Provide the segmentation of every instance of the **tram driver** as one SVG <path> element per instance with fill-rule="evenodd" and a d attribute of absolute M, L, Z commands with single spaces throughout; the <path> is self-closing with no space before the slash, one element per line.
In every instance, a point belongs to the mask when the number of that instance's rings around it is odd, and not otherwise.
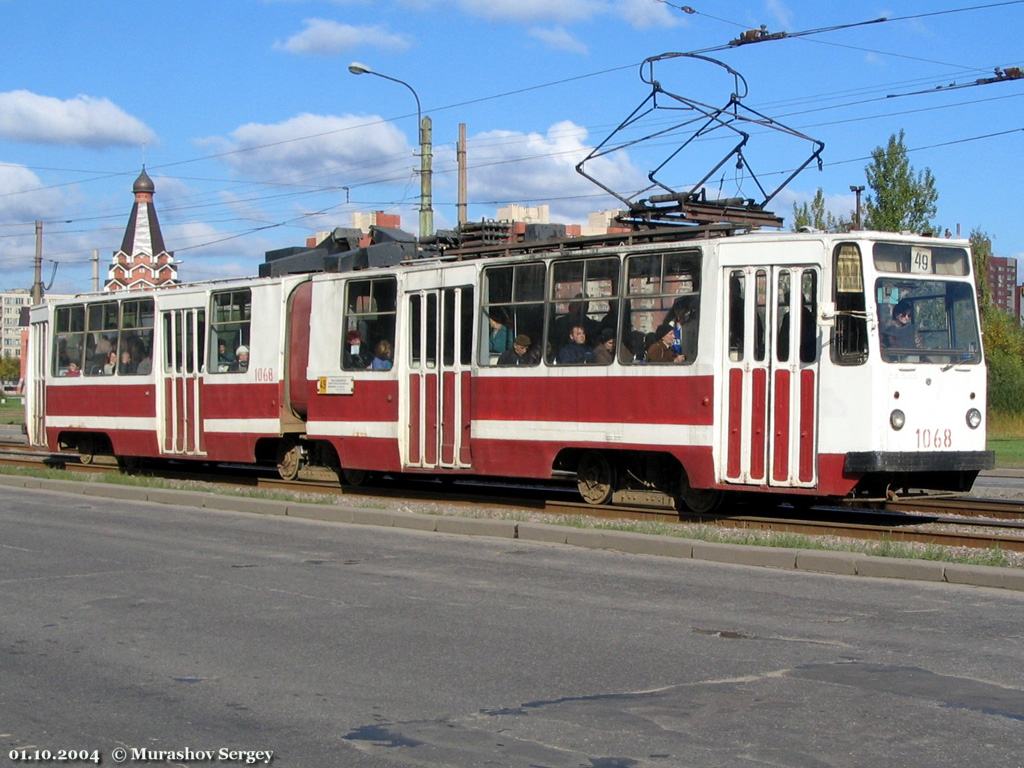
<path fill-rule="evenodd" d="M 904 299 L 895 304 L 892 310 L 892 322 L 881 330 L 881 341 L 883 349 L 891 350 L 898 353 L 919 348 L 921 344 L 920 336 L 913 320 L 913 303 L 908 299 Z"/>

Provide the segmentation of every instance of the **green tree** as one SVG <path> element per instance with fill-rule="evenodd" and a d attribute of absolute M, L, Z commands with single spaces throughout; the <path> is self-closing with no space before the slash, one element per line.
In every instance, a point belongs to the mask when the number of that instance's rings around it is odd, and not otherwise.
<path fill-rule="evenodd" d="M 865 222 L 868 229 L 897 232 L 906 231 L 921 233 L 932 229 L 932 218 L 936 215 L 938 194 L 936 190 L 934 177 L 928 168 L 916 174 L 909 162 L 904 141 L 904 133 L 902 128 L 898 135 L 892 134 L 885 148 L 877 147 L 872 153 L 872 161 L 865 169 L 867 183 L 873 193 L 867 196 Z"/>
<path fill-rule="evenodd" d="M 809 227 L 823 231 L 848 231 L 851 227 L 851 222 L 843 216 L 837 217 L 830 212 L 826 210 L 825 197 L 823 189 L 819 187 L 811 203 L 794 204 L 793 210 L 792 231 L 798 231 L 802 228 Z"/>
<path fill-rule="evenodd" d="M 20 358 L 4 357 L 0 359 L 0 380 L 7 381 L 13 380 L 15 381 L 20 378 Z"/>
<path fill-rule="evenodd" d="M 969 238 L 972 251 L 973 267 L 976 285 L 976 290 L 979 309 L 984 317 L 989 308 L 990 300 L 987 283 L 987 272 L 989 261 L 992 255 L 992 237 L 978 227 L 971 231 Z"/>

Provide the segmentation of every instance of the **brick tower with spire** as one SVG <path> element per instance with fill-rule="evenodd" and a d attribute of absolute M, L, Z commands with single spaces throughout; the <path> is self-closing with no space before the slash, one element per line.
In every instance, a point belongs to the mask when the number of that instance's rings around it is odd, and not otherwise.
<path fill-rule="evenodd" d="M 104 288 L 107 292 L 126 290 L 150 290 L 156 287 L 178 283 L 177 268 L 172 252 L 166 251 L 153 200 L 155 186 L 144 167 L 133 185 L 134 202 L 120 249 L 114 253 Z"/>

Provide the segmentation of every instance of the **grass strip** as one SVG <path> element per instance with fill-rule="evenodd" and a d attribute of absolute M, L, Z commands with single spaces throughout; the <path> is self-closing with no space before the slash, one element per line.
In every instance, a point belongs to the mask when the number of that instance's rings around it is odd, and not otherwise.
<path fill-rule="evenodd" d="M 708 542 L 799 549 L 862 553 L 873 556 L 1001 567 L 1024 567 L 998 547 L 984 549 L 954 548 L 937 545 L 900 542 L 891 540 L 865 541 L 828 537 L 815 537 L 787 532 L 727 530 L 703 524 L 597 519 L 579 515 L 551 515 L 537 512 L 478 509 L 412 509 L 404 505 L 403 510 L 424 514 L 543 523 L 589 529 L 609 530 L 674 537 Z M 258 499 L 334 505 L 342 504 L 373 509 L 389 509 L 385 503 L 350 496 L 265 490 L 238 486 L 226 486 L 199 481 L 158 478 L 144 475 L 126 475 L 119 473 L 105 473 L 76 478 L 84 482 L 176 490 L 196 491 Z M 68 472 L 61 470 L 44 468 L 0 467 L 0 474 L 27 476 L 46 479 L 68 480 Z"/>

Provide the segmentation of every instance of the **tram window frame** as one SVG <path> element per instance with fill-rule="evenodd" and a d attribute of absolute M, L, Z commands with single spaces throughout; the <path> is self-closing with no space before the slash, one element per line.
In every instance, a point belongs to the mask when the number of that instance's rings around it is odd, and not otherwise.
<path fill-rule="evenodd" d="M 581 259 L 565 259 L 552 261 L 548 306 L 548 341 L 545 359 L 549 365 L 570 365 L 595 364 L 594 351 L 603 330 L 607 327 L 617 334 L 621 301 L 621 259 L 617 256 L 594 256 Z M 577 326 L 582 327 L 586 335 L 584 343 L 586 350 L 583 359 L 567 362 L 566 353 L 575 354 L 571 332 Z"/>
<path fill-rule="evenodd" d="M 339 358 L 342 369 L 350 371 L 370 371 L 376 373 L 385 373 L 394 369 L 399 350 L 396 328 L 398 293 L 397 277 L 392 276 L 380 276 L 368 278 L 350 279 L 345 284 L 345 310 L 342 320 L 341 348 Z M 385 342 L 390 345 L 390 365 L 374 367 L 374 360 L 379 347 Z M 359 354 L 352 353 L 348 335 L 354 332 L 359 334 Z"/>
<path fill-rule="evenodd" d="M 148 375 L 152 373 L 152 358 L 154 334 L 155 307 L 153 298 L 121 300 L 120 313 L 120 334 L 119 357 L 127 350 L 131 356 L 130 366 L 124 366 L 119 359 L 118 373 L 124 375 Z"/>
<path fill-rule="evenodd" d="M 82 367 L 82 374 L 86 376 L 112 375 L 116 373 L 120 359 L 120 346 L 119 339 L 120 333 L 119 302 L 113 300 L 86 304 L 86 335 L 85 339 L 87 360 Z M 108 364 L 109 354 L 112 350 L 117 356 L 112 374 L 105 374 L 104 366 Z M 97 349 L 105 350 L 98 353 Z"/>
<path fill-rule="evenodd" d="M 698 248 L 676 251 L 663 251 L 626 256 L 624 270 L 624 284 L 622 314 L 618 339 L 618 362 L 625 364 L 646 364 L 646 352 L 657 339 L 654 335 L 657 328 L 666 323 L 680 327 L 680 351 L 683 356 L 682 365 L 692 365 L 699 354 L 699 338 L 701 311 L 703 252 Z"/>
<path fill-rule="evenodd" d="M 209 339 L 207 373 L 226 374 L 246 373 L 251 365 L 252 355 L 251 334 L 252 312 L 252 288 L 233 288 L 211 293 L 209 317 Z M 248 350 L 250 363 L 243 367 L 237 359 L 238 349 L 243 346 Z M 218 346 L 222 340 L 225 344 L 225 354 L 223 358 L 219 355 Z"/>
<path fill-rule="evenodd" d="M 869 358 L 869 346 L 867 326 L 865 283 L 863 269 L 863 258 L 860 247 L 854 242 L 837 243 L 833 251 L 832 301 L 835 307 L 835 321 L 830 333 L 830 358 L 834 364 L 844 366 L 856 366 L 866 364 Z"/>
<path fill-rule="evenodd" d="M 58 377 L 74 377 L 80 375 L 83 361 L 85 342 L 85 321 L 86 315 L 85 304 L 56 306 L 54 316 L 54 340 L 52 354 L 52 374 Z M 77 373 L 71 371 L 71 362 L 79 369 Z"/>
<path fill-rule="evenodd" d="M 539 352 L 544 334 L 545 301 L 547 281 L 547 265 L 541 261 L 487 267 L 482 270 L 480 327 L 477 360 L 480 366 L 497 366 L 503 352 L 512 348 L 515 337 L 526 334 L 532 341 L 527 351 L 527 362 L 522 365 L 533 366 L 539 364 L 541 356 Z M 490 321 L 492 317 L 507 329 L 503 335 L 507 342 L 504 350 L 492 349 L 492 338 Z"/>

